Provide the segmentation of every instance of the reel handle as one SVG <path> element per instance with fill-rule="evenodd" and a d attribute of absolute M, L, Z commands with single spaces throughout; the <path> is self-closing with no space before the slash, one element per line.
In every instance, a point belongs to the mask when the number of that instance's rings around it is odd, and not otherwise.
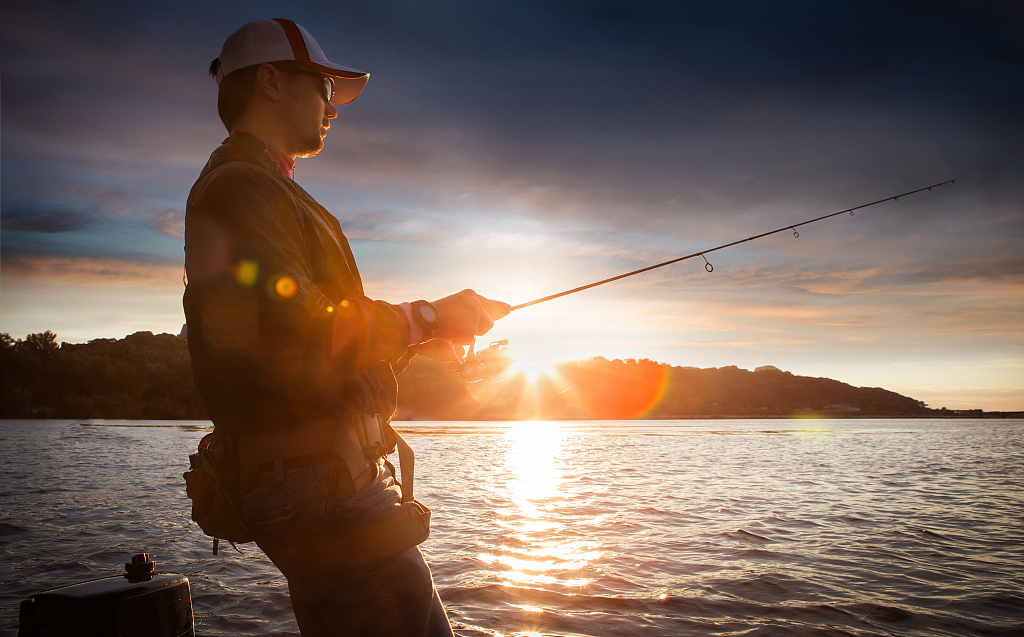
<path fill-rule="evenodd" d="M 475 336 L 468 347 L 466 357 L 461 357 L 455 345 L 448 341 L 457 365 L 457 372 L 466 383 L 475 383 L 487 380 L 500 380 L 504 379 L 504 373 L 512 361 L 501 347 L 508 345 L 508 338 L 491 342 L 488 347 L 479 351 L 475 351 Z"/>

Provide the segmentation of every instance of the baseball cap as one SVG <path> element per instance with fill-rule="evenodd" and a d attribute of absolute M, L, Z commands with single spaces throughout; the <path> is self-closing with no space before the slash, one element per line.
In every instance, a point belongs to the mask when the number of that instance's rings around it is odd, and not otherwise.
<path fill-rule="evenodd" d="M 244 25 L 226 39 L 219 57 L 220 64 L 216 74 L 216 80 L 219 86 L 224 76 L 246 67 L 270 62 L 297 61 L 317 71 L 335 78 L 335 90 L 330 104 L 337 105 L 348 104 L 358 97 L 365 87 L 369 74 L 330 62 L 319 45 L 306 29 L 287 19 L 279 19 L 253 21 Z"/>

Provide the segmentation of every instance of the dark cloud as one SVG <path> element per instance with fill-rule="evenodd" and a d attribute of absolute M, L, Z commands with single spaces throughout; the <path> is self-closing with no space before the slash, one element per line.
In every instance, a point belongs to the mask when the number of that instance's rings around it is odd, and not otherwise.
<path fill-rule="evenodd" d="M 894 192 L 954 176 L 990 193 L 1023 194 L 1014 176 L 1024 170 L 1019 141 L 1024 135 L 1022 83 L 1006 81 L 1024 61 L 1016 42 L 1014 15 L 1009 5 L 710 3 L 508 3 L 497 5 L 349 5 L 317 18 L 330 24 L 355 16 L 362 29 L 323 34 L 324 48 L 373 72 L 367 93 L 343 112 L 320 166 L 309 170 L 316 179 L 348 179 L 388 189 L 396 182 L 423 184 L 425 199 L 472 187 L 498 201 L 515 201 L 537 218 L 564 218 L 664 234 L 681 220 L 707 219 L 772 205 L 819 207 L 857 204 L 867 194 Z"/>
<path fill-rule="evenodd" d="M 93 200 L 103 205 L 116 209 L 122 209 L 137 202 L 139 198 L 139 193 L 129 191 L 121 185 L 101 185 L 94 183 L 79 183 L 75 184 L 63 183 L 57 188 L 60 192 Z"/>
<path fill-rule="evenodd" d="M 763 205 L 803 203 L 811 206 L 857 203 L 861 192 L 902 188 L 953 176 L 988 187 L 1014 183 L 1024 166 L 1018 140 L 1024 137 L 1024 83 L 1007 81 L 1024 62 L 1016 42 L 1021 12 L 1013 4 L 856 3 L 373 3 L 289 5 L 288 15 L 311 29 L 332 58 L 372 73 L 366 94 L 342 112 L 321 158 L 299 167 L 300 179 L 343 180 L 367 189 L 413 190 L 419 204 L 441 207 L 448 193 L 471 188 L 497 202 L 510 201 L 537 219 L 568 218 L 611 227 L 670 234 L 678 221 L 732 215 Z M 214 87 L 203 71 L 227 35 L 246 20 L 281 13 L 279 4 L 212 4 L 198 20 L 191 6 L 169 4 L 111 12 L 102 19 L 66 7 L 45 19 L 37 9 L 8 9 L 15 18 L 5 32 L 5 125 L 79 140 L 78 149 L 156 150 L 155 158 L 194 151 L 196 165 L 220 135 L 214 109 Z M 50 94 L 54 85 L 77 95 L 75 118 L 62 117 L 63 102 Z M 71 65 L 47 64 L 27 42 L 45 37 L 53 58 Z"/>
<path fill-rule="evenodd" d="M 40 207 L 32 205 L 15 205 L 4 207 L 0 215 L 0 227 L 9 230 L 51 234 L 84 230 L 96 222 L 97 216 L 94 210 L 80 210 Z"/>

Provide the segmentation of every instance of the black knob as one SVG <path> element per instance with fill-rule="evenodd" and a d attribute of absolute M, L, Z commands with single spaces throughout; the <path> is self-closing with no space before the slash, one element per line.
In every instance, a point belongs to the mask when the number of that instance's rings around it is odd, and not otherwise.
<path fill-rule="evenodd" d="M 125 563 L 126 577 L 132 582 L 151 580 L 155 569 L 155 563 L 147 552 L 133 556 L 131 563 Z"/>

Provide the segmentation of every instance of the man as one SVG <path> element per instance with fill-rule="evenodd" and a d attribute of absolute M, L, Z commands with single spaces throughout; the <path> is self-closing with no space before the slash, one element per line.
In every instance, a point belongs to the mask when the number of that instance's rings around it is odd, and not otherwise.
<path fill-rule="evenodd" d="M 287 577 L 295 614 L 303 635 L 451 635 L 451 628 L 417 544 L 424 538 L 406 522 L 426 511 L 412 500 L 412 452 L 389 424 L 397 405 L 397 377 L 416 352 L 441 360 L 454 359 L 453 346 L 463 346 L 509 312 L 509 305 L 484 298 L 469 290 L 430 303 L 419 301 L 395 305 L 366 298 L 352 252 L 337 220 L 292 180 L 295 157 L 312 157 L 321 151 L 337 106 L 356 99 L 369 75 L 329 62 L 310 33 L 287 19 L 250 22 L 229 37 L 210 70 L 219 84 L 218 111 L 230 135 L 212 155 L 188 197 L 185 237 L 187 285 L 184 301 L 195 382 L 215 426 L 216 443 L 231 451 L 233 479 L 225 479 L 246 530 Z M 399 485 L 385 455 L 398 446 L 403 484 Z"/>

